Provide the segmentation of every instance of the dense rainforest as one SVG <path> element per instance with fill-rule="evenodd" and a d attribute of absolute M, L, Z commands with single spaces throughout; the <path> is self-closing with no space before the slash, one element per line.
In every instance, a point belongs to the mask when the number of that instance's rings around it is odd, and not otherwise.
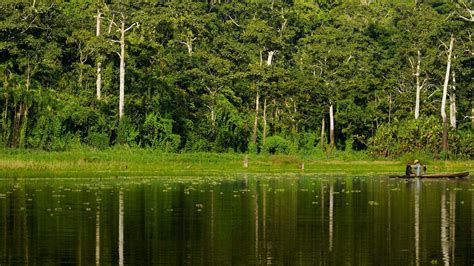
<path fill-rule="evenodd" d="M 387 1 L 371 0 L 349 1 L 258 0 L 248 1 L 158 1 L 46 0 L 5 1 L 0 2 L 0 146 L 7 148 L 36 149 L 61 151 L 85 146 L 103 149 L 117 145 L 169 152 L 203 151 L 222 152 L 304 154 L 342 150 L 359 151 L 370 156 L 395 158 L 409 152 L 425 153 L 437 158 L 457 158 L 472 159 L 474 155 L 474 45 L 473 40 L 474 12 L 472 0 L 451 1 L 435 0 Z"/>

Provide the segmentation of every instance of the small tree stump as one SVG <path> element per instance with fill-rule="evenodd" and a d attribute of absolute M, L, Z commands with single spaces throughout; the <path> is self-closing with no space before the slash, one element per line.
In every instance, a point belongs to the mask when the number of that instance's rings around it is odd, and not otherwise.
<path fill-rule="evenodd" d="M 299 165 L 300 170 L 304 171 L 304 162 L 301 162 Z"/>

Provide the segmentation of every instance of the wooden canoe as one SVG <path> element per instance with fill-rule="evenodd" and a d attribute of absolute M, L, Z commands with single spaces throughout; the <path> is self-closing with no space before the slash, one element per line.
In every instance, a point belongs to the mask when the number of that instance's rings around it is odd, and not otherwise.
<path fill-rule="evenodd" d="M 469 174 L 469 172 L 461 172 L 459 173 L 449 173 L 431 174 L 424 174 L 418 177 L 420 178 L 460 178 L 467 177 Z M 409 176 L 404 175 L 392 176 L 389 177 L 391 178 L 415 178 L 418 176 L 416 176 L 413 174 Z"/>

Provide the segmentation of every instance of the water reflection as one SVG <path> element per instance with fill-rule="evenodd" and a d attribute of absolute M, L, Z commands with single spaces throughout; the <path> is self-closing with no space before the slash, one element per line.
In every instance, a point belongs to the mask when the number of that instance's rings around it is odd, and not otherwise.
<path fill-rule="evenodd" d="M 118 243 L 119 265 L 123 265 L 124 263 L 124 256 L 123 252 L 124 246 L 124 197 L 123 192 L 121 189 L 119 192 L 119 206 L 118 227 Z"/>
<path fill-rule="evenodd" d="M 332 251 L 333 245 L 333 222 L 334 204 L 334 184 L 331 182 L 329 186 L 330 187 L 329 192 L 329 235 L 329 251 Z"/>
<path fill-rule="evenodd" d="M 416 265 L 420 265 L 420 255 L 419 257 L 420 249 L 420 204 L 419 199 L 420 195 L 421 183 L 420 179 L 417 179 L 416 182 L 417 184 L 414 195 L 415 199 L 414 201 L 415 207 L 414 228 L 415 226 L 415 261 Z"/>
<path fill-rule="evenodd" d="M 96 239 L 95 237 L 96 243 L 95 247 L 96 247 L 95 251 L 96 261 L 96 265 L 100 265 L 100 206 L 97 206 L 96 215 L 96 222 L 95 233 Z"/>
<path fill-rule="evenodd" d="M 455 246 L 456 214 L 456 193 L 454 189 L 444 188 L 441 197 L 441 245 L 444 265 L 454 264 Z M 445 198 L 447 198 L 446 192 L 449 189 L 449 201 Z"/>
<path fill-rule="evenodd" d="M 153 179 L 53 180 L 13 182 L 6 180 L 0 182 L 0 265 L 37 264 L 138 264 L 209 264 L 220 265 L 243 264 L 299 264 L 303 265 L 326 264 L 342 265 L 346 264 L 379 265 L 473 264 L 473 248 L 474 223 L 473 182 L 448 180 L 424 181 L 389 180 L 379 177 L 327 177 L 293 176 L 281 177 L 249 176 L 221 178 Z"/>

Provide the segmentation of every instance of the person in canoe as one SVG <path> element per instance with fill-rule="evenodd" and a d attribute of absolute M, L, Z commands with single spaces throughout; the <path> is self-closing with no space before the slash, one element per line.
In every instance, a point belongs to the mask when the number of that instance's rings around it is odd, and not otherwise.
<path fill-rule="evenodd" d="M 426 173 L 426 166 L 422 165 L 419 160 L 415 159 L 413 164 L 407 164 L 406 169 L 405 176 L 410 176 L 413 174 L 418 177 L 421 176 L 422 171 L 423 169 L 423 173 Z"/>
<path fill-rule="evenodd" d="M 421 174 L 422 169 L 422 165 L 421 165 L 419 160 L 415 159 L 417 160 L 414 160 L 414 164 L 412 165 L 411 166 L 412 170 L 413 168 L 414 173 L 416 176 L 420 176 Z"/>

